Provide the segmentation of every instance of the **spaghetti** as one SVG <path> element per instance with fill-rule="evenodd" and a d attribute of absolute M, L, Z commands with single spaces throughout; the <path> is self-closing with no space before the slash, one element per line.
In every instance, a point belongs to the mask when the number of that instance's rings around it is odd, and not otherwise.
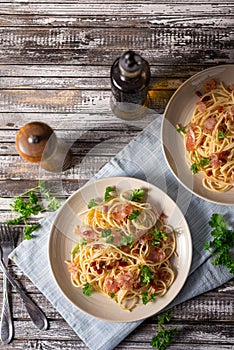
<path fill-rule="evenodd" d="M 145 304 L 165 294 L 175 279 L 175 273 L 170 260 L 175 255 L 176 243 L 174 230 L 163 222 L 163 219 L 149 203 L 145 203 L 138 198 L 137 202 L 132 196 L 134 192 L 144 190 L 124 191 L 118 195 L 116 191 L 111 198 L 93 206 L 79 215 L 84 216 L 83 221 L 84 225 L 75 229 L 81 239 L 74 248 L 71 254 L 71 260 L 67 262 L 72 284 L 76 287 L 81 288 L 86 295 L 90 295 L 93 290 L 102 293 L 118 304 L 124 310 L 131 311 L 137 304 Z"/>
<path fill-rule="evenodd" d="M 227 87 L 221 82 L 218 84 L 213 78 L 204 84 L 205 94 L 198 92 L 197 93 L 201 100 L 197 103 L 189 125 L 185 128 L 178 128 L 177 131 L 183 131 L 187 157 L 193 173 L 201 172 L 206 175 L 202 178 L 202 183 L 205 188 L 212 191 L 221 192 L 228 191 L 234 187 L 234 88 L 233 84 Z"/>

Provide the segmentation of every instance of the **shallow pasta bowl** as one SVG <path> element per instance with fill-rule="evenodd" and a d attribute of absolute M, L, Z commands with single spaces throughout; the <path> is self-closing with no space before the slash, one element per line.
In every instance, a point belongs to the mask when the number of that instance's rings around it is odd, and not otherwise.
<path fill-rule="evenodd" d="M 140 320 L 150 316 L 160 311 L 174 299 L 183 286 L 187 278 L 191 264 L 192 254 L 192 243 L 189 229 L 185 219 L 182 213 L 175 203 L 169 196 L 158 188 L 144 181 L 138 179 L 126 177 L 114 177 L 103 179 L 87 184 L 76 192 L 66 201 L 57 214 L 50 233 L 48 251 L 51 270 L 58 287 L 69 301 L 73 303 L 76 307 L 93 316 L 107 321 L 118 322 L 130 322 Z M 131 312 L 122 310 L 117 304 L 107 297 L 94 291 L 90 297 L 84 295 L 81 288 L 77 288 L 72 285 L 65 261 L 70 259 L 70 254 L 76 242 L 76 237 L 74 233 L 74 229 L 80 222 L 77 214 L 87 208 L 87 203 L 93 198 L 99 199 L 103 197 L 105 190 L 107 186 L 115 186 L 118 191 L 131 190 L 140 188 L 147 191 L 147 201 L 154 205 L 159 211 L 164 213 L 168 216 L 167 221 L 176 230 L 177 242 L 177 255 L 172 262 L 176 275 L 175 280 L 165 295 L 146 305 L 140 305 L 135 307 Z"/>
<path fill-rule="evenodd" d="M 165 110 L 161 132 L 162 147 L 165 159 L 171 171 L 180 183 L 195 195 L 200 197 L 205 200 L 224 205 L 234 205 L 234 188 L 226 192 L 213 192 L 203 187 L 202 182 L 203 175 L 200 173 L 194 175 L 190 169 L 190 166 L 186 160 L 186 152 L 182 136 L 177 132 L 176 127 L 178 124 L 183 125 L 187 125 L 189 122 L 193 113 L 198 98 L 196 95 L 196 91 L 201 91 L 204 82 L 210 79 L 221 81 L 226 85 L 234 83 L 234 65 L 222 65 L 220 66 L 212 67 L 197 73 L 180 86 L 171 98 Z"/>

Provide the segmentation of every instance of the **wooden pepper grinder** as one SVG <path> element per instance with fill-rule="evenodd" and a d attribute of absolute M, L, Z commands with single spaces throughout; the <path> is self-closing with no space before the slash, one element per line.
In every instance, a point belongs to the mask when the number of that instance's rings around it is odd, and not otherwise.
<path fill-rule="evenodd" d="M 63 171 L 67 169 L 71 166 L 72 159 L 71 152 L 65 145 L 62 141 L 57 138 L 52 128 L 46 124 L 41 122 L 32 122 L 23 126 L 19 131 L 16 136 L 16 147 L 17 151 L 22 158 L 30 162 L 39 163 L 42 168 L 48 171 L 54 172 L 59 171 Z"/>

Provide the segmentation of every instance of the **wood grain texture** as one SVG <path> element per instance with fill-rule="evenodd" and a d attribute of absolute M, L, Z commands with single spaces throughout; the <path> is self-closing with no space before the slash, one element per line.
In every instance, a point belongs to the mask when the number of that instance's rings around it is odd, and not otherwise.
<path fill-rule="evenodd" d="M 107 162 L 156 117 L 158 112 L 162 114 L 171 96 L 184 81 L 201 70 L 217 65 L 234 63 L 233 47 L 234 1 L 220 0 L 205 1 L 163 0 L 106 0 L 100 1 L 78 0 L 0 0 L 0 223 L 11 217 L 10 206 L 13 197 L 36 185 L 42 179 L 55 197 L 63 201 L 83 185 Z M 176 326 L 179 331 L 169 349 L 176 350 L 234 350 L 234 279 L 222 286 L 183 303 L 173 308 L 171 326 Z M 32 297 L 42 308 L 49 318 L 50 328 L 45 332 L 39 332 L 32 324 L 18 295 L 12 289 L 12 298 L 15 332 L 14 341 L 7 345 L 0 344 L 0 350 L 59 350 L 88 349 L 55 309 L 16 265 L 11 264 L 10 270 Z M 150 87 L 151 99 L 147 119 L 131 122 L 121 120 L 114 116 L 110 107 L 110 69 L 114 60 L 129 48 L 136 50 L 149 62 L 152 76 Z M 55 131 L 57 136 L 67 142 L 73 153 L 73 163 L 71 169 L 57 174 L 46 172 L 37 165 L 21 160 L 15 149 L 15 137 L 21 127 L 30 121 L 42 121 L 50 125 Z M 150 342 L 157 329 L 155 315 L 144 322 L 118 346 L 115 350 L 151 350 Z M 16 228 L 17 239 L 21 242 L 23 225 Z M 33 217 L 30 221 L 34 224 L 48 213 Z M 2 276 L 0 272 L 0 310 L 2 305 Z"/>

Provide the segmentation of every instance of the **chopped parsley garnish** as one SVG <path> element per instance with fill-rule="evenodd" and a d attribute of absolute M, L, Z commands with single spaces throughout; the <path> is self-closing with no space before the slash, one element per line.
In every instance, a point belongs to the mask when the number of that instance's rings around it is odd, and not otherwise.
<path fill-rule="evenodd" d="M 115 197 L 116 197 L 116 191 L 114 187 L 109 186 L 107 187 L 106 187 L 104 196 L 104 200 L 107 201 Z"/>
<path fill-rule="evenodd" d="M 90 209 L 95 206 L 97 206 L 96 200 L 95 199 L 91 199 L 88 204 L 88 209 Z"/>
<path fill-rule="evenodd" d="M 151 236 L 152 235 L 154 239 L 152 243 L 154 245 L 159 245 L 162 243 L 159 241 L 163 240 L 165 241 L 167 240 L 167 236 L 164 231 L 160 230 L 159 230 L 155 227 L 153 231 L 151 232 Z"/>
<path fill-rule="evenodd" d="M 80 243 L 82 246 L 87 245 L 87 239 L 86 238 L 82 238 L 82 239 Z"/>
<path fill-rule="evenodd" d="M 152 338 L 150 345 L 153 347 L 154 347 L 159 350 L 165 350 L 168 344 L 169 345 L 177 332 L 177 331 L 176 327 L 172 328 L 166 328 L 165 323 L 170 321 L 171 320 L 171 316 L 167 313 L 162 313 L 164 314 L 159 315 L 157 319 L 158 319 L 158 323 L 157 324 L 158 328 L 158 332 L 157 335 Z"/>
<path fill-rule="evenodd" d="M 178 126 L 176 129 L 178 133 L 186 133 L 186 127 Z"/>
<path fill-rule="evenodd" d="M 101 236 L 104 238 L 108 237 L 108 235 L 109 237 L 112 231 L 111 229 L 103 229 L 101 232 Z"/>
<path fill-rule="evenodd" d="M 141 279 L 142 283 L 146 284 L 147 287 L 150 283 L 153 278 L 154 280 L 154 271 L 153 273 L 147 265 L 146 265 L 142 267 L 141 274 Z"/>
<path fill-rule="evenodd" d="M 114 240 L 114 236 L 112 234 L 111 236 L 112 230 L 110 229 L 103 229 L 101 233 L 101 236 L 104 238 L 106 238 L 106 243 L 111 244 L 112 244 Z"/>
<path fill-rule="evenodd" d="M 198 167 L 197 163 L 193 163 L 191 166 L 190 170 L 191 168 L 191 170 L 194 174 L 198 173 Z"/>
<path fill-rule="evenodd" d="M 82 289 L 84 295 L 89 296 L 91 296 L 92 292 L 92 288 L 93 289 L 90 283 L 87 282 Z"/>
<path fill-rule="evenodd" d="M 131 234 L 128 236 L 123 236 L 121 239 L 122 244 L 125 246 L 131 246 L 133 242 L 133 235 Z"/>
<path fill-rule="evenodd" d="M 137 220 L 139 215 L 140 215 L 141 211 L 137 209 L 135 210 L 132 211 L 132 212 L 128 217 L 129 220 Z"/>
<path fill-rule="evenodd" d="M 210 164 L 210 159 L 206 157 L 202 158 L 201 157 L 199 163 L 196 163 L 196 162 L 191 165 L 191 170 L 194 174 L 198 173 L 200 167 L 204 167 Z"/>
<path fill-rule="evenodd" d="M 227 229 L 226 222 L 221 214 L 213 214 L 209 223 L 209 224 L 213 229 L 211 235 L 214 237 L 212 241 L 206 242 L 204 248 L 209 251 L 214 259 L 213 259 L 212 263 L 214 266 L 218 265 L 222 265 L 228 269 L 229 269 L 230 273 L 234 274 L 234 259 L 231 252 L 234 247 L 234 231 Z"/>
<path fill-rule="evenodd" d="M 111 235 L 106 238 L 106 243 L 111 244 L 114 242 L 114 236 Z"/>
<path fill-rule="evenodd" d="M 142 189 L 134 189 L 131 194 L 129 198 L 130 201 L 140 202 L 143 198 L 144 192 L 146 192 Z"/>
<path fill-rule="evenodd" d="M 150 294 L 147 292 L 143 292 L 142 295 L 142 303 L 145 305 L 149 302 L 154 300 L 156 295 L 154 294 Z"/>
<path fill-rule="evenodd" d="M 72 255 L 75 255 L 79 250 L 79 243 L 77 243 L 71 252 Z"/>
<path fill-rule="evenodd" d="M 219 132 L 218 135 L 218 139 L 223 139 L 228 137 L 226 136 L 223 130 Z"/>
<path fill-rule="evenodd" d="M 199 166 L 203 167 L 209 165 L 210 163 L 210 159 L 205 157 L 203 158 L 201 158 L 199 162 Z"/>

